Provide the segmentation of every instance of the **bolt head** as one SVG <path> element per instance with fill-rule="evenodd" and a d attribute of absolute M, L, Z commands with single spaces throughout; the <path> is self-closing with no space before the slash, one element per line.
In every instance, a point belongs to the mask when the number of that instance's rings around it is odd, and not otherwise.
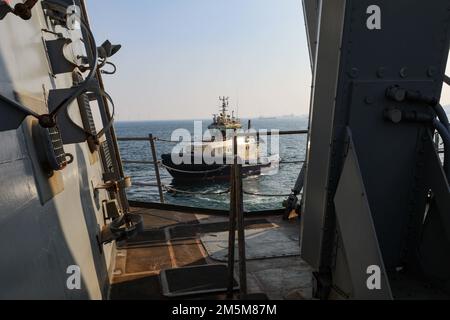
<path fill-rule="evenodd" d="M 407 78 L 408 76 L 408 69 L 405 67 L 404 67 L 400 69 L 400 73 L 399 71 L 401 77 L 403 78 Z"/>
<path fill-rule="evenodd" d="M 365 98 L 365 100 L 366 104 L 370 105 L 374 104 L 375 101 L 373 97 L 369 96 Z"/>
<path fill-rule="evenodd" d="M 427 73 L 428 77 L 432 77 L 436 75 L 437 71 L 435 67 L 434 66 L 430 66 L 427 71 Z"/>
<path fill-rule="evenodd" d="M 385 116 L 386 118 L 394 123 L 400 123 L 402 119 L 402 114 L 401 110 L 395 109 L 390 109 L 385 112 Z"/>
<path fill-rule="evenodd" d="M 349 73 L 350 77 L 355 78 L 357 78 L 359 75 L 359 70 L 357 68 L 353 67 L 350 71 Z"/>
<path fill-rule="evenodd" d="M 386 73 L 386 68 L 384 67 L 380 67 L 379 69 L 378 67 L 377 74 L 378 78 L 384 78 Z"/>

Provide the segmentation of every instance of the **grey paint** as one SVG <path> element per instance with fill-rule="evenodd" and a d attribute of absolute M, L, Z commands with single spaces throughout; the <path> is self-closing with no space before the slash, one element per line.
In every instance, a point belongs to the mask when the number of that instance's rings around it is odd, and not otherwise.
<path fill-rule="evenodd" d="M 246 239 L 246 259 L 250 260 L 281 257 L 298 256 L 300 253 L 298 242 L 295 235 L 286 234 L 286 231 L 275 227 L 276 228 L 253 229 L 245 231 Z M 201 236 L 201 240 L 209 256 L 216 261 L 227 262 L 228 256 L 228 231 L 224 232 L 214 233 L 208 233 Z M 234 257 L 237 262 L 239 257 Z M 235 250 L 237 252 L 237 244 Z"/>
<path fill-rule="evenodd" d="M 310 55 L 311 69 L 314 70 L 315 61 L 317 49 L 318 39 L 319 16 L 321 0 L 302 0 L 304 17 L 307 35 L 309 53 Z"/>
<path fill-rule="evenodd" d="M 425 141 L 425 152 L 430 155 L 425 164 L 425 172 L 427 173 L 424 177 L 424 184 L 432 190 L 434 199 L 425 218 L 424 226 L 421 234 L 420 251 L 420 264 L 427 275 L 440 287 L 445 289 L 450 292 L 450 227 L 450 187 L 440 164 L 439 156 L 435 151 L 431 135 Z"/>
<path fill-rule="evenodd" d="M 392 295 L 388 279 L 381 254 L 369 204 L 368 198 L 362 178 L 356 150 L 351 137 L 351 133 L 349 130 L 349 139 L 350 139 L 348 151 L 334 200 L 336 210 L 337 222 L 339 226 L 339 234 L 342 239 L 343 247 L 351 281 L 352 292 L 349 297 L 360 299 L 392 299 Z M 369 266 L 378 266 L 381 271 L 380 290 L 369 290 L 367 283 L 369 276 L 367 272 Z"/>
<path fill-rule="evenodd" d="M 74 144 L 65 146 L 66 151 L 74 155 L 76 161 L 61 172 L 64 190 L 51 196 L 41 203 L 41 195 L 38 191 L 41 168 L 32 155 L 34 152 L 32 138 L 25 122 L 19 129 L 0 133 L 0 252 L 0 299 L 101 299 L 107 297 L 108 274 L 111 259 L 112 245 L 104 246 L 101 251 L 97 244 L 96 237 L 104 224 L 101 201 L 109 196 L 103 191 L 94 196 L 94 187 L 102 182 L 102 167 L 98 161 L 91 164 L 89 148 L 86 143 Z M 41 32 L 42 28 L 53 28 L 44 17 L 40 4 L 33 8 L 33 18 L 29 21 L 24 21 L 11 14 L 0 22 L 0 92 L 10 98 L 14 98 L 14 92 L 18 93 L 23 103 L 37 112 L 42 113 L 47 111 L 45 101 L 49 90 L 70 87 L 72 83 L 71 73 L 53 77 L 51 73 L 42 39 L 54 39 L 53 35 Z M 68 290 L 66 286 L 67 268 L 71 265 L 77 265 L 81 267 L 82 283 L 81 290 Z M 76 37 L 57 27 L 55 30 Z M 80 121 L 80 115 L 75 113 L 76 121 Z M 32 100 L 37 102 L 33 105 L 28 102 Z"/>
<path fill-rule="evenodd" d="M 398 0 L 358 1 L 348 0 L 340 2 L 340 7 L 336 9 L 337 2 L 322 1 L 312 107 L 312 117 L 305 200 L 305 211 L 303 223 L 302 255 L 319 273 L 319 277 L 333 285 L 336 278 L 346 278 L 336 274 L 337 261 L 341 269 L 346 264 L 335 255 L 341 250 L 337 247 L 342 239 L 345 253 L 345 239 L 337 237 L 336 214 L 333 201 L 342 172 L 346 152 L 345 127 L 349 127 L 352 132 L 364 186 L 366 190 L 374 227 L 387 273 L 394 276 L 397 268 L 407 266 L 410 271 L 418 269 L 416 253 L 425 210 L 426 188 L 418 188 L 419 176 L 428 174 L 421 169 L 421 133 L 427 128 L 421 123 L 403 123 L 395 125 L 384 120 L 383 113 L 386 108 L 394 106 L 402 110 L 423 112 L 425 105 L 421 103 L 395 103 L 385 97 L 386 89 L 394 84 L 413 90 L 420 90 L 423 94 L 440 97 L 442 86 L 442 78 L 448 57 L 449 41 L 450 4 L 445 0 L 429 2 Z M 370 30 L 366 27 L 367 7 L 377 4 L 381 9 L 381 30 Z M 352 269 L 352 262 L 347 255 L 347 268 Z"/>
<path fill-rule="evenodd" d="M 320 264 L 320 254 L 322 246 L 322 228 L 326 213 L 328 176 L 332 136 L 332 127 L 339 70 L 341 37 L 343 26 L 344 12 L 346 0 L 324 0 L 321 5 L 318 49 L 317 54 L 317 59 L 315 63 L 314 84 L 311 103 L 311 111 L 310 132 L 307 155 L 308 161 L 304 195 L 305 211 L 302 221 L 302 257 L 314 268 L 318 269 Z"/>

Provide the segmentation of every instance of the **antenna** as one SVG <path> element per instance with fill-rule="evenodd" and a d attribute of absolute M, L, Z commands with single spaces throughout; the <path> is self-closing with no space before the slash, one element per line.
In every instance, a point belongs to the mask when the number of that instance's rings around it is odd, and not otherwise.
<path fill-rule="evenodd" d="M 236 93 L 236 102 L 237 100 L 236 105 L 237 105 L 236 110 L 236 116 L 239 120 L 239 102 L 240 104 L 239 95 L 239 91 L 237 88 Z"/>

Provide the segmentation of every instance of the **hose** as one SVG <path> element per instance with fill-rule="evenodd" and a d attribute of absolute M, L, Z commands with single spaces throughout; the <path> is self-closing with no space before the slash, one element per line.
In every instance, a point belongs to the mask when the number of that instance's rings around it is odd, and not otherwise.
<path fill-rule="evenodd" d="M 106 60 L 105 64 L 113 67 L 113 70 L 111 71 L 101 70 L 100 72 L 103 74 L 110 75 L 114 75 L 116 73 L 117 69 L 116 65 L 114 63 L 107 61 Z"/>
<path fill-rule="evenodd" d="M 433 121 L 433 125 L 440 135 L 444 143 L 444 170 L 447 177 L 448 181 L 450 181 L 450 133 L 447 129 L 444 124 L 441 123 L 438 119 L 434 119 Z"/>
<path fill-rule="evenodd" d="M 92 65 L 89 69 L 90 71 L 88 75 L 84 81 L 77 86 L 78 88 L 72 95 L 64 100 L 49 116 L 53 118 L 56 117 L 59 112 L 63 109 L 67 109 L 70 104 L 81 95 L 91 90 L 90 86 L 91 82 L 95 77 L 96 72 L 98 67 L 98 52 L 96 44 L 95 38 L 90 28 L 84 19 L 80 18 L 80 24 L 82 29 L 86 32 L 89 39 L 91 49 L 93 56 L 93 61 Z M 115 108 L 114 103 L 111 97 L 105 92 L 101 89 L 100 94 L 108 100 L 111 104 L 113 108 L 113 114 L 110 121 L 104 127 L 94 138 L 98 139 L 103 136 L 107 130 L 108 130 L 112 127 L 114 120 Z M 60 4 L 50 1 L 47 2 L 57 8 L 60 13 L 66 13 L 66 8 Z M 94 135 L 78 125 L 68 116 L 69 120 L 82 131 L 89 135 L 94 136 Z M 107 63 L 105 59 L 100 66 L 102 66 Z"/>
<path fill-rule="evenodd" d="M 450 77 L 446 75 L 444 75 L 444 83 L 447 83 L 445 84 L 450 85 Z"/>
<path fill-rule="evenodd" d="M 97 70 L 98 60 L 98 53 L 96 45 L 95 38 L 91 30 L 87 24 L 84 19 L 80 18 L 80 24 L 82 29 L 87 33 L 92 51 L 93 57 L 93 64 L 88 75 L 84 81 L 77 86 L 78 88 L 72 95 L 61 102 L 54 110 L 50 115 L 53 119 L 62 109 L 66 108 L 76 99 L 82 94 L 88 91 L 90 85 L 95 76 Z M 50 1 L 47 2 L 59 8 L 60 13 L 66 14 L 66 8 L 61 4 Z"/>
<path fill-rule="evenodd" d="M 448 117 L 444 109 L 441 104 L 438 103 L 432 106 L 436 114 L 440 121 L 444 126 L 449 133 L 450 133 L 450 125 Z"/>
<path fill-rule="evenodd" d="M 107 99 L 110 103 L 112 107 L 112 113 L 111 118 L 107 124 L 102 128 L 102 130 L 95 135 L 90 132 L 76 123 L 70 116 L 68 113 L 68 109 L 66 109 L 66 115 L 70 122 L 75 126 L 85 133 L 89 136 L 91 136 L 97 139 L 99 139 L 111 128 L 114 123 L 115 111 L 115 105 L 113 100 L 109 94 L 104 91 L 104 90 L 100 89 L 99 94 Z M 82 94 L 89 92 L 91 90 L 87 90 L 81 93 Z"/>
<path fill-rule="evenodd" d="M 38 120 L 42 127 L 49 128 L 56 126 L 56 117 L 61 110 L 65 109 L 76 99 L 83 93 L 88 91 L 92 81 L 95 77 L 98 63 L 98 53 L 94 36 L 89 27 L 81 17 L 80 22 L 81 27 L 87 34 L 90 41 L 91 48 L 93 49 L 93 65 L 88 75 L 84 81 L 77 86 L 77 90 L 69 97 L 65 99 L 49 114 L 40 115 L 26 107 L 0 94 L 0 99 L 18 109 L 26 115 L 32 116 Z M 65 14 L 66 12 L 66 7 L 58 3 L 47 1 L 50 4 L 57 8 L 58 12 Z M 110 124 L 108 124 L 109 128 Z"/>

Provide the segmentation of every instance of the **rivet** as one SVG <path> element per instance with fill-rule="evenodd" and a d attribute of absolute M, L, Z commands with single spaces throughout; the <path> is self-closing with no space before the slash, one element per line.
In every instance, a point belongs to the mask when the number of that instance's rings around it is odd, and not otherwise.
<path fill-rule="evenodd" d="M 427 75 L 430 77 L 431 77 L 435 76 L 436 72 L 436 68 L 432 66 L 430 66 L 427 71 Z"/>
<path fill-rule="evenodd" d="M 349 73 L 352 78 L 357 78 L 359 74 L 359 70 L 358 69 L 354 67 L 354 68 L 351 69 Z"/>
<path fill-rule="evenodd" d="M 405 67 L 404 67 L 400 69 L 400 73 L 399 71 L 401 77 L 403 78 L 407 78 L 408 76 L 408 69 Z"/>
<path fill-rule="evenodd" d="M 386 73 L 386 69 L 385 67 L 382 67 L 378 68 L 377 72 L 377 76 L 380 78 L 384 78 L 384 77 Z"/>
<path fill-rule="evenodd" d="M 366 97 L 365 100 L 366 104 L 371 105 L 374 103 L 374 98 L 370 96 Z"/>

